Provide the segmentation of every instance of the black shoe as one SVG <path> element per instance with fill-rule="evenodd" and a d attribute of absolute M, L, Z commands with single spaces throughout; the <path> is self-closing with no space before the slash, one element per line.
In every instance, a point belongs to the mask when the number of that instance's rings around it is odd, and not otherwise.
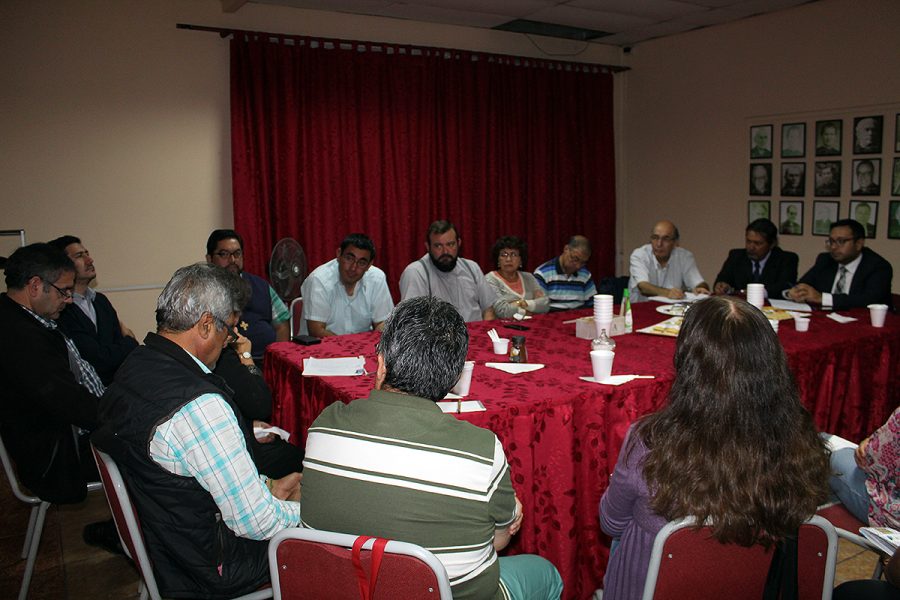
<path fill-rule="evenodd" d="M 111 519 L 106 521 L 88 524 L 83 528 L 83 539 L 86 544 L 103 549 L 113 554 L 125 555 L 113 520 Z"/>

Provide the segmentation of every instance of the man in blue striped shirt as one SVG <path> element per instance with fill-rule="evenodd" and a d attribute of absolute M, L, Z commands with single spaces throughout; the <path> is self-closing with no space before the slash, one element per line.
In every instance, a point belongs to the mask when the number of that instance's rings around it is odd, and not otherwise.
<path fill-rule="evenodd" d="M 575 235 L 569 240 L 560 256 L 544 263 L 535 269 L 534 276 L 550 300 L 550 310 L 565 310 L 592 306 L 592 297 L 597 293 L 589 270 L 585 267 L 591 255 L 591 244 L 585 236 Z"/>

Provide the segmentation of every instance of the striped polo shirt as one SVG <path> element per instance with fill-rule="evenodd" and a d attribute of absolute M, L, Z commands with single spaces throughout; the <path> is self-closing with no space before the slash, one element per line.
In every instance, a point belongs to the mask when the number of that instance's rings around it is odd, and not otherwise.
<path fill-rule="evenodd" d="M 550 309 L 563 310 L 572 309 L 590 306 L 593 297 L 597 292 L 589 270 L 583 267 L 570 276 L 563 271 L 558 258 L 546 262 L 535 269 L 534 274 L 536 279 L 550 300 Z"/>
<path fill-rule="evenodd" d="M 508 527 L 514 519 L 515 497 L 503 448 L 493 433 L 443 413 L 432 400 L 374 389 L 368 398 L 345 404 L 337 401 L 325 409 L 309 430 L 306 448 L 301 518 L 304 527 L 348 533 L 371 535 L 418 544 L 430 550 L 446 566 L 455 598 L 504 598 L 499 586 L 499 566 L 493 546 L 494 529 Z"/>

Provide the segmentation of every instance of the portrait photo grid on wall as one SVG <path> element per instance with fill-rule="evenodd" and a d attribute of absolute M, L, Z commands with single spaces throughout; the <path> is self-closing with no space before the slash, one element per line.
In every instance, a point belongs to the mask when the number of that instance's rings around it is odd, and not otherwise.
<path fill-rule="evenodd" d="M 838 220 L 839 210 L 839 201 L 814 201 L 813 206 L 813 221 L 812 234 L 816 236 L 828 236 L 830 233 L 831 224 Z"/>
<path fill-rule="evenodd" d="M 803 235 L 803 213 L 804 201 L 781 201 L 779 204 L 779 233 L 783 235 Z"/>
<path fill-rule="evenodd" d="M 842 141 L 842 120 L 838 119 L 816 121 L 816 145 L 815 156 L 839 156 L 841 153 Z"/>
<path fill-rule="evenodd" d="M 836 197 L 840 196 L 841 184 L 841 161 L 815 161 L 814 182 L 814 195 L 818 197 Z"/>
<path fill-rule="evenodd" d="M 870 200 L 851 200 L 849 208 L 848 217 L 857 221 L 864 226 L 867 239 L 874 238 L 877 227 L 878 202 Z"/>

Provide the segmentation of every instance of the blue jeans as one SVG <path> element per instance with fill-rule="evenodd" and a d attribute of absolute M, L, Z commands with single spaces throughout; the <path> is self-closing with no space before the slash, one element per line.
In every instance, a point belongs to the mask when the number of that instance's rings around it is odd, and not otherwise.
<path fill-rule="evenodd" d="M 514 600 L 559 600 L 563 590 L 563 582 L 557 570 L 553 564 L 540 556 L 528 554 L 511 556 L 499 558 L 501 584 L 507 589 Z"/>
<path fill-rule="evenodd" d="M 851 514 L 864 523 L 868 524 L 869 495 L 865 486 L 866 474 L 857 465 L 854 457 L 855 451 L 851 448 L 843 448 L 832 453 L 831 458 L 831 465 L 832 475 L 829 480 L 829 484 L 832 491 Z"/>

